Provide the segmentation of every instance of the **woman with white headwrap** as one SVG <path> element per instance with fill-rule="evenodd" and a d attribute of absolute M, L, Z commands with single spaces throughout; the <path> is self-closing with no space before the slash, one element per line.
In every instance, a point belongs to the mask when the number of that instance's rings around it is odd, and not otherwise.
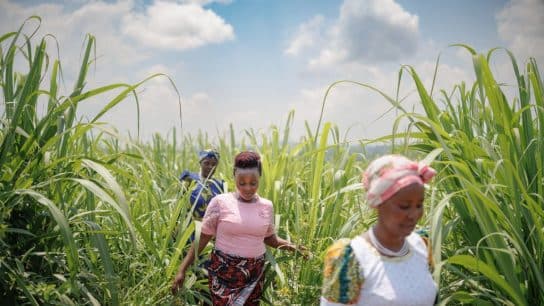
<path fill-rule="evenodd" d="M 437 173 L 427 165 L 412 161 L 400 155 L 387 155 L 372 161 L 363 175 L 363 184 L 366 190 L 367 204 L 377 211 L 377 222 L 368 231 L 351 239 L 341 239 L 329 247 L 325 256 L 321 305 L 432 305 L 435 300 L 437 288 L 430 271 L 432 264 L 430 253 L 426 240 L 413 231 L 423 214 L 424 185 Z"/>

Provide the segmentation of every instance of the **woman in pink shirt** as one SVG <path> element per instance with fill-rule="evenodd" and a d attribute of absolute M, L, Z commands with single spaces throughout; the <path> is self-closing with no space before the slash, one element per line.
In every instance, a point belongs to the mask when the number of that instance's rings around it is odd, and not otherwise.
<path fill-rule="evenodd" d="M 237 191 L 216 196 L 212 199 L 207 208 L 202 223 L 202 229 L 198 247 L 199 253 L 215 235 L 215 247 L 211 255 L 208 271 L 209 287 L 212 299 L 213 305 L 259 305 L 259 301 L 262 295 L 264 280 L 265 245 L 275 248 L 293 251 L 297 250 L 296 246 L 276 235 L 274 223 L 274 210 L 271 200 L 259 197 L 257 192 L 262 171 L 260 156 L 254 152 L 247 151 L 237 154 L 234 163 L 234 174 Z M 171 287 L 174 294 L 183 283 L 187 269 L 194 262 L 194 243 L 181 264 Z"/>

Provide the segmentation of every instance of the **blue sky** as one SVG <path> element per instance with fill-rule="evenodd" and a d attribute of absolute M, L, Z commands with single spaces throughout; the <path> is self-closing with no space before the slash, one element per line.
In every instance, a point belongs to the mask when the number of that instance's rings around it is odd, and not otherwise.
<path fill-rule="evenodd" d="M 207 132 L 211 137 L 221 137 L 230 123 L 241 133 L 245 128 L 266 132 L 271 125 L 282 126 L 290 109 L 295 111 L 293 139 L 304 134 L 304 121 L 316 125 L 325 89 L 335 80 L 348 79 L 370 84 L 393 96 L 400 65 L 413 65 L 429 87 L 437 55 L 442 54 L 437 86 L 447 90 L 460 81 L 472 82 L 474 78 L 468 54 L 459 48 L 447 48 L 451 43 L 466 43 L 482 52 L 497 46 L 510 48 L 522 63 L 531 55 L 540 63 L 544 61 L 544 0 L 500 0 L 460 1 L 354 0 L 292 1 L 236 0 L 120 1 L 26 1 L 0 0 L 0 28 L 5 32 L 16 29 L 26 17 L 36 13 L 43 18 L 40 34 L 51 33 L 58 38 L 68 90 L 75 77 L 84 36 L 88 32 L 96 36 L 98 61 L 89 79 L 88 88 L 116 82 L 136 82 L 153 73 L 160 72 L 170 75 L 182 96 L 183 128 L 185 133 Z M 338 125 L 350 140 L 374 138 L 391 132 L 394 113 L 380 117 L 389 107 L 387 102 L 371 91 L 353 86 L 340 86 L 333 90 L 326 107 L 325 119 Z M 144 138 L 156 132 L 166 135 L 172 126 L 179 126 L 177 98 L 169 82 L 164 78 L 148 82 L 140 91 L 142 114 L 141 126 Z M 121 131 L 135 133 L 136 119 L 134 101 L 127 101 L 120 105 L 104 119 Z M 492 64 L 499 80 L 511 83 L 512 77 L 506 56 L 499 53 Z M 81 118 L 91 117 L 107 103 L 109 96 L 103 96 L 81 106 L 80 113 Z M 401 85 L 401 92 L 409 95 L 405 102 L 407 107 L 418 111 L 417 96 L 412 93 L 414 87 L 407 78 Z"/>

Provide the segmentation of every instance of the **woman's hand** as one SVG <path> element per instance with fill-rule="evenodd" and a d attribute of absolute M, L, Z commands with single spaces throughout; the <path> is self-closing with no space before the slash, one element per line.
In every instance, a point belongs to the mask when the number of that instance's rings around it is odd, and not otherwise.
<path fill-rule="evenodd" d="M 182 287 L 185 279 L 185 274 L 190 265 L 194 262 L 195 254 L 195 245 L 196 244 L 192 243 L 187 254 L 180 265 L 178 272 L 176 275 L 171 288 L 173 294 L 176 294 L 180 287 Z M 201 233 L 198 248 L 199 255 L 210 240 L 211 240 L 212 236 Z"/>
<path fill-rule="evenodd" d="M 311 254 L 306 247 L 302 245 L 298 245 L 290 243 L 282 247 L 279 248 L 288 250 L 292 252 L 298 252 L 303 258 L 308 259 L 311 257 Z"/>
<path fill-rule="evenodd" d="M 182 287 L 185 279 L 185 273 L 180 271 L 180 272 L 177 273 L 171 287 L 172 293 L 174 295 L 176 294 L 180 287 Z"/>
<path fill-rule="evenodd" d="M 282 250 L 287 250 L 293 252 L 297 252 L 301 254 L 305 259 L 311 258 L 311 254 L 305 246 L 301 245 L 297 245 L 290 242 L 284 239 L 279 237 L 275 234 L 274 234 L 270 236 L 265 238 L 264 241 L 266 245 Z"/>

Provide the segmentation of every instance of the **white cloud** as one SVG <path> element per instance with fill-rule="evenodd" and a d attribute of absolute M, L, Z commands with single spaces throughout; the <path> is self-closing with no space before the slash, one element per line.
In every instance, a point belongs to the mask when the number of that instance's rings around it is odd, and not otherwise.
<path fill-rule="evenodd" d="M 391 108 L 391 104 L 377 93 L 369 89 L 352 84 L 341 84 L 332 89 L 327 99 L 324 111 L 322 124 L 325 122 L 331 122 L 337 125 L 342 133 L 347 133 L 345 140 L 370 139 L 389 134 L 392 129 L 392 123 L 395 118 L 395 111 L 387 113 Z M 292 106 L 296 111 L 296 120 L 293 131 L 304 131 L 303 122 L 307 121 L 312 128 L 316 127 L 319 117 L 321 109 L 323 97 L 326 90 L 326 86 L 301 90 L 298 100 Z"/>
<path fill-rule="evenodd" d="M 113 2 L 97 1 L 90 1 L 71 8 L 61 4 L 52 4 L 22 5 L 12 1 L 0 1 L 0 28 L 8 30 L 16 30 L 25 19 L 32 15 L 38 15 L 43 19 L 38 37 L 48 33 L 53 34 L 58 41 L 61 48 L 61 59 L 65 67 L 79 68 L 79 59 L 85 35 L 89 33 L 97 37 L 96 55 L 98 59 L 97 63 L 102 68 L 114 65 L 132 65 L 150 58 L 152 54 L 148 47 L 176 50 L 199 47 L 212 43 L 219 43 L 234 37 L 232 27 L 212 11 L 193 4 L 181 4 L 159 1 L 143 8 L 144 14 L 133 1 L 117 1 Z M 29 33 L 33 26 L 29 26 L 24 33 Z M 132 38 L 140 44 L 136 44 L 128 38 Z"/>
<path fill-rule="evenodd" d="M 209 93 L 201 91 L 185 94 L 182 88 L 177 87 L 180 97 L 166 76 L 157 76 L 144 83 L 137 89 L 140 109 L 140 127 L 142 132 L 140 136 L 144 139 L 149 139 L 153 133 L 160 133 L 164 135 L 174 127 L 180 133 L 180 123 L 184 132 L 194 134 L 199 130 L 212 133 L 221 123 L 221 128 L 224 128 L 224 123 L 218 114 L 222 113 L 215 104 L 215 100 Z M 135 137 L 138 122 L 135 104 L 131 96 L 118 106 L 103 117 L 101 121 L 110 123 L 123 132 L 129 132 Z M 169 67 L 161 64 L 157 64 L 140 70 L 135 74 L 141 79 L 156 73 L 162 73 L 170 76 L 179 67 Z"/>
<path fill-rule="evenodd" d="M 341 8 L 339 23 L 339 33 L 340 45 L 348 51 L 348 60 L 360 60 L 358 59 L 385 61 L 396 60 L 407 54 L 412 54 L 416 51 L 419 36 L 418 17 L 407 12 L 402 7 L 392 0 L 374 0 L 368 1 L 346 0 Z"/>
<path fill-rule="evenodd" d="M 371 0 L 367 1 L 353 0 L 345 0 L 340 9 L 340 14 L 338 18 L 329 29 L 316 33 L 315 18 L 301 25 L 287 52 L 296 56 L 303 47 L 314 45 L 315 37 L 325 37 L 317 47 L 319 55 L 309 60 L 309 67 L 314 68 L 330 67 L 338 64 L 360 62 L 364 63 L 379 62 L 389 62 L 396 61 L 416 53 L 420 37 L 418 16 L 409 13 L 393 0 Z"/>
<path fill-rule="evenodd" d="M 183 0 L 179 1 L 176 1 L 174 2 L 187 3 L 195 4 L 203 6 L 214 2 L 225 4 L 229 4 L 232 3 L 232 0 Z"/>
<path fill-rule="evenodd" d="M 323 120 L 337 124 L 342 132 L 349 132 L 345 140 L 371 139 L 390 134 L 393 128 L 394 123 L 401 112 L 392 109 L 392 104 L 373 89 L 349 83 L 342 83 L 333 88 L 330 92 L 324 110 Z M 289 105 L 289 109 L 296 109 L 298 127 L 294 127 L 293 130 L 304 131 L 302 124 L 305 120 L 309 122 L 311 127 L 315 127 L 320 114 L 322 101 L 329 84 L 320 84 L 322 85 L 300 90 L 294 102 Z M 395 98 L 398 73 L 398 69 L 389 70 L 372 66 L 355 65 L 354 70 L 346 72 L 364 77 L 351 79 L 375 88 L 391 98 Z M 470 84 L 475 80 L 468 69 L 443 62 L 439 64 L 438 73 L 436 77 L 433 97 L 438 106 L 443 107 L 440 89 L 444 89 L 448 95 L 452 92 L 453 86 L 464 81 Z M 403 108 L 410 112 L 424 113 L 414 82 L 410 75 L 405 71 L 402 79 L 399 98 L 406 98 L 402 103 Z M 413 66 L 428 92 L 431 88 L 435 66 L 435 61 L 423 61 Z M 402 118 L 399 131 L 407 127 L 407 120 Z M 454 97 L 454 103 L 458 97 Z"/>
<path fill-rule="evenodd" d="M 349 56 L 347 50 L 340 48 L 336 49 L 326 49 L 322 50 L 317 58 L 313 58 L 309 60 L 309 67 L 313 69 L 326 68 L 339 64 L 343 64 Z"/>
<path fill-rule="evenodd" d="M 284 52 L 286 54 L 295 56 L 300 54 L 300 52 L 307 48 L 314 46 L 321 36 L 320 34 L 321 28 L 323 24 L 324 18 L 322 15 L 316 15 L 311 19 L 307 22 L 300 25 L 297 33 L 290 43 L 288 47 Z"/>
<path fill-rule="evenodd" d="M 183 123 L 183 131 L 190 131 L 193 133 L 200 129 L 205 130 L 209 121 L 214 121 L 210 117 L 211 100 L 207 93 L 199 92 L 190 95 L 186 97 L 182 96 L 181 102 L 170 82 L 164 76 L 160 76 L 145 83 L 138 89 L 138 95 L 140 111 L 140 119 L 141 137 L 148 140 L 153 133 L 160 133 L 164 135 L 174 127 L 180 133 L 180 124 Z M 105 115 L 100 121 L 109 123 L 115 126 L 122 132 L 130 132 L 131 135 L 135 136 L 138 122 L 137 117 L 136 106 L 133 98 L 129 97 L 124 101 Z M 180 122 L 180 102 L 183 120 L 184 121 Z"/>
<path fill-rule="evenodd" d="M 216 130 L 222 132 L 228 129 L 228 124 L 232 122 L 237 131 L 247 128 L 258 130 L 280 121 L 290 109 L 296 109 L 293 136 L 305 134 L 304 120 L 309 120 L 311 128 L 316 126 L 325 89 L 334 80 L 349 79 L 368 83 L 394 96 L 399 63 L 412 63 L 426 85 L 430 87 L 438 45 L 427 46 L 420 38 L 418 17 L 406 11 L 392 0 L 353 1 L 345 0 L 336 19 L 327 19 L 318 14 L 301 25 L 283 51 L 285 55 L 297 56 L 314 69 L 307 69 L 298 75 L 292 70 L 284 70 L 295 80 L 280 91 L 263 93 L 262 89 L 245 87 L 223 88 L 219 78 L 211 82 L 203 76 L 186 69 L 178 50 L 226 41 L 236 38 L 232 26 L 207 7 L 201 7 L 212 2 L 227 3 L 231 1 L 193 0 L 159 1 L 144 5 L 144 1 L 90 1 L 75 5 L 43 4 L 32 6 L 23 6 L 14 1 L 0 0 L 0 28 L 14 31 L 29 14 L 38 13 L 43 17 L 42 33 L 53 33 L 59 41 L 63 68 L 78 71 L 84 33 L 93 33 L 97 38 L 97 66 L 90 71 L 87 89 L 95 87 L 96 83 L 136 82 L 153 73 L 162 72 L 172 76 L 182 95 L 183 126 L 185 132 L 194 133 L 200 129 L 214 135 Z M 341 85 L 333 90 L 325 109 L 325 120 L 339 123 L 342 132 L 351 126 L 350 139 L 371 138 L 390 133 L 395 112 L 379 118 L 391 106 L 385 99 L 371 90 L 352 85 Z M 179 112 L 178 97 L 167 78 L 159 77 L 138 88 L 141 111 L 142 135 L 147 138 L 151 133 L 158 132 L 165 134 L 173 127 L 179 127 Z M 136 125 L 135 102 L 129 97 L 101 119 L 135 135 Z M 456 84 L 472 75 L 471 69 L 450 62 L 441 65 L 436 87 L 451 90 L 451 84 Z M 112 96 L 101 96 L 80 106 L 79 112 L 90 118 L 111 100 Z M 405 72 L 401 93 L 413 92 L 407 102 L 407 109 L 418 102 L 413 83 Z M 264 67 L 262 71 L 256 71 L 254 76 L 275 87 L 274 73 L 269 80 Z M 237 41 L 241 45 L 247 43 L 252 47 L 255 42 Z M 469 66 L 470 57 L 463 53 Z"/>
<path fill-rule="evenodd" d="M 499 36 L 507 43 L 507 47 L 521 60 L 531 56 L 537 58 L 541 63 L 544 58 L 544 1 L 540 0 L 511 0 L 496 16 L 497 26 Z"/>
<path fill-rule="evenodd" d="M 139 1 L 86 1 L 79 3 L 62 4 L 58 3 L 23 5 L 14 1 L 0 1 L 0 28 L 6 31 L 15 31 L 26 18 L 32 15 L 38 15 L 42 17 L 41 27 L 36 37 L 40 39 L 47 33 L 53 34 L 58 42 L 66 88 L 63 94 L 70 91 L 80 68 L 85 34 L 92 33 L 96 39 L 96 70 L 94 65 L 90 68 L 86 81 L 86 90 L 109 84 L 125 82 L 132 84 L 152 74 L 161 72 L 172 76 L 174 83 L 179 75 L 184 73 L 183 65 L 179 59 L 172 61 L 150 50 L 148 43 L 155 43 L 154 39 L 165 41 L 181 37 L 186 40 L 185 48 L 191 44 L 195 47 L 222 41 L 219 36 L 228 37 L 225 32 L 233 33 L 232 28 L 213 12 L 193 4 L 155 2 L 146 7 Z M 145 138 L 155 132 L 165 133 L 173 127 L 179 127 L 179 110 L 178 97 L 169 80 L 164 77 L 159 77 L 143 84 L 137 91 L 139 95 L 142 134 Z M 183 121 L 185 131 L 195 131 L 206 127 L 207 114 L 213 99 L 201 92 L 193 93 L 190 88 L 182 88 L 176 83 L 182 95 Z M 130 135 L 136 135 L 137 120 L 135 100 L 129 97 L 103 116 L 100 121 L 109 123 L 124 131 L 130 131 Z M 84 120 L 92 118 L 121 91 L 117 90 L 94 97 L 83 102 L 78 109 L 78 113 Z M 144 35 L 158 36 L 144 43 L 125 33 L 126 27 L 135 26 L 135 20 L 145 25 Z M 55 40 L 48 38 L 48 53 L 56 58 L 57 51 Z M 31 33 L 37 23 L 34 22 L 24 29 L 27 34 Z M 23 71 L 27 68 L 21 65 L 17 70 Z M 179 45 L 164 52 L 177 50 Z M 172 27 L 167 26 L 168 21 L 172 23 Z M 218 1 L 224 3 L 229 1 Z"/>
<path fill-rule="evenodd" d="M 86 34 L 91 34 L 97 37 L 96 44 L 96 52 L 97 64 L 103 68 L 98 71 L 105 71 L 104 67 L 118 66 L 126 66 L 145 60 L 149 55 L 146 51 L 129 44 L 119 33 L 119 19 L 131 10 L 131 3 L 126 1 L 114 3 L 96 2 L 86 3 L 72 11 L 68 11 L 65 7 L 59 4 L 41 4 L 33 6 L 24 6 L 9 1 L 4 2 L 0 1 L 0 28 L 5 29 L 16 30 L 25 19 L 32 15 L 39 15 L 42 19 L 41 27 L 36 37 L 40 38 L 47 34 L 52 34 L 59 43 L 61 60 L 67 80 L 75 78 L 75 73 L 79 71 L 84 39 Z M 56 45 L 52 39 L 48 39 L 48 52 L 52 55 L 57 56 Z M 30 33 L 34 28 L 35 22 L 24 28 L 24 33 Z M 111 71 L 106 71 L 107 75 L 112 75 Z"/>
<path fill-rule="evenodd" d="M 212 11 L 195 4 L 180 4 L 162 1 L 158 1 L 147 7 L 145 13 L 133 12 L 123 17 L 122 32 L 131 37 L 143 45 L 154 48 L 180 50 L 190 49 L 213 43 L 220 43 L 234 38 L 234 31 L 231 25 L 227 24 L 223 19 Z"/>
<path fill-rule="evenodd" d="M 376 121 L 380 115 L 386 112 L 390 105 L 384 98 L 371 89 L 348 83 L 337 84 L 329 93 L 324 109 L 323 122 L 332 122 L 338 125 L 341 131 L 345 132 L 350 128 L 348 140 L 379 137 L 391 131 L 391 118 Z M 289 105 L 289 109 L 296 109 L 296 119 L 293 130 L 303 133 L 295 136 L 301 136 L 304 132 L 303 124 L 306 120 L 311 128 L 316 127 L 320 115 L 323 99 L 327 89 L 331 84 L 322 81 L 315 85 L 301 89 L 298 94 Z M 390 81 L 396 79 L 393 73 L 385 74 L 380 70 L 373 67 L 359 65 L 356 69 L 358 74 L 366 76 L 362 79 L 356 80 L 389 92 Z"/>

